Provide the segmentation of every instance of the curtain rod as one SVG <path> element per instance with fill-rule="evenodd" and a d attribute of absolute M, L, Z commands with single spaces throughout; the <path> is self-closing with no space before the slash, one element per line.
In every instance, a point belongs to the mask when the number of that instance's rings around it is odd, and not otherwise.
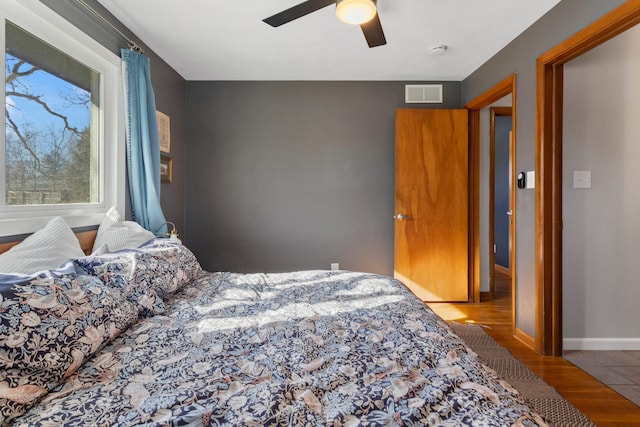
<path fill-rule="evenodd" d="M 76 1 L 88 11 L 104 25 L 108 27 L 119 35 L 123 39 L 128 43 L 130 49 L 136 52 L 140 53 L 144 53 L 144 50 L 134 41 L 117 28 L 110 22 L 96 11 L 83 0 L 78 0 Z"/>

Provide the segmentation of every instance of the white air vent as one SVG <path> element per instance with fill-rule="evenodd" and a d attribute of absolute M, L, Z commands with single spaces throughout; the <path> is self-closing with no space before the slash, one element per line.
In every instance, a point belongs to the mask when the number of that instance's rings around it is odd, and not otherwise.
<path fill-rule="evenodd" d="M 432 84 L 430 85 L 405 85 L 405 103 L 443 103 L 443 88 L 441 84 Z"/>

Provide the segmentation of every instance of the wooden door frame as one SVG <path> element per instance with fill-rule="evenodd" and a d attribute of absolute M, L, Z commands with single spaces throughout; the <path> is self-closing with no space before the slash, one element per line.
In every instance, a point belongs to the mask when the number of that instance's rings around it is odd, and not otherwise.
<path fill-rule="evenodd" d="M 470 302 L 480 303 L 480 238 L 479 234 L 480 222 L 480 206 L 479 185 L 480 173 L 479 169 L 480 149 L 480 111 L 506 96 L 511 94 L 512 116 L 512 127 L 513 137 L 515 143 L 517 122 L 516 107 L 516 87 L 517 77 L 515 73 L 501 81 L 488 90 L 467 103 L 464 107 L 469 110 L 469 221 L 469 270 Z M 515 275 L 512 275 L 512 306 L 513 326 L 515 329 Z M 511 255 L 515 258 L 515 246 Z M 514 211 L 513 221 L 515 225 L 516 216 Z"/>
<path fill-rule="evenodd" d="M 489 175 L 489 274 L 489 291 L 491 300 L 495 298 L 495 254 L 494 250 L 495 240 L 495 125 L 496 117 L 503 117 L 507 116 L 512 117 L 512 106 L 507 107 L 490 107 L 490 146 Z M 513 267 L 513 263 L 511 259 L 511 244 L 512 236 L 509 230 L 509 264 L 508 268 L 510 276 L 512 277 L 511 271 Z M 511 141 L 509 143 L 509 162 L 515 166 L 515 160 L 512 152 Z M 511 201 L 513 189 L 511 184 L 512 180 L 510 176 L 509 196 Z M 510 170 L 512 174 L 515 168 L 511 167 Z M 513 213 L 513 210 L 510 202 L 509 207 Z"/>
<path fill-rule="evenodd" d="M 536 65 L 536 169 L 535 247 L 536 261 L 535 269 L 536 307 L 535 332 L 536 336 L 536 351 L 545 355 L 562 356 L 562 184 L 563 82 L 564 74 L 563 65 L 640 23 L 640 0 L 629 0 L 537 58 Z"/>

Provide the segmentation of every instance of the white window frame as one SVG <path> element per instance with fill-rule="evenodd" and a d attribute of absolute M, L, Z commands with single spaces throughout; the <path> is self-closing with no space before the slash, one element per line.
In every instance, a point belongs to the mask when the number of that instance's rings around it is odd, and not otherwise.
<path fill-rule="evenodd" d="M 37 0 L 1 0 L 0 5 L 0 46 L 5 47 L 5 22 L 8 20 L 100 73 L 100 97 L 103 108 L 100 109 L 99 144 L 99 162 L 98 167 L 100 175 L 99 203 L 75 204 L 14 206 L 5 206 L 5 147 L 6 129 L 0 131 L 0 163 L 2 170 L 0 178 L 0 236 L 9 236 L 31 233 L 43 227 L 49 219 L 61 215 L 71 227 L 93 226 L 99 224 L 110 206 L 116 206 L 120 212 L 124 212 L 125 204 L 125 148 L 124 109 L 122 83 L 122 68 L 120 58 L 62 17 Z M 0 114 L 4 121 L 6 102 L 0 102 Z M 5 69 L 5 54 L 0 60 L 3 73 Z M 5 85 L 1 84 L 0 92 L 5 100 Z"/>

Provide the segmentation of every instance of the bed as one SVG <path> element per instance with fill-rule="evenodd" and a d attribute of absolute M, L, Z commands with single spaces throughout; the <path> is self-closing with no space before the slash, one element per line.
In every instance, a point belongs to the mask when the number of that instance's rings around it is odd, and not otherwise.
<path fill-rule="evenodd" d="M 306 271 L 276 274 L 245 274 L 203 271 L 188 247 L 155 237 L 137 247 L 98 252 L 65 260 L 59 267 L 31 274 L 0 274 L 0 424 L 20 426 L 199 426 L 355 426 L 359 425 L 392 426 L 448 425 L 453 426 L 544 426 L 546 422 L 526 405 L 518 392 L 479 361 L 477 355 L 436 315 L 401 283 L 386 276 L 345 271 Z"/>

